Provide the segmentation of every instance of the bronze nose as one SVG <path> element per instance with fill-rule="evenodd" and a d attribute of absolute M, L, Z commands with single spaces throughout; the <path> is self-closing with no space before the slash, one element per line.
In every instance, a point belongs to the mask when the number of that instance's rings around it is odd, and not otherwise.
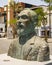
<path fill-rule="evenodd" d="M 22 22 L 18 22 L 19 26 L 21 23 Z"/>

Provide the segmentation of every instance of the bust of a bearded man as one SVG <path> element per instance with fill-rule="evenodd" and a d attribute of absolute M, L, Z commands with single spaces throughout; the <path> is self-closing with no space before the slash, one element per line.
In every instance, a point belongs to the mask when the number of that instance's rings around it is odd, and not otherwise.
<path fill-rule="evenodd" d="M 18 38 L 12 42 L 10 46 L 8 51 L 8 55 L 14 58 L 26 60 L 37 61 L 45 61 L 49 60 L 49 47 L 48 43 L 45 42 L 45 40 L 37 36 L 36 35 L 35 26 L 36 28 L 37 22 L 37 14 L 33 11 L 29 9 L 25 9 L 18 14 L 17 28 Z"/>

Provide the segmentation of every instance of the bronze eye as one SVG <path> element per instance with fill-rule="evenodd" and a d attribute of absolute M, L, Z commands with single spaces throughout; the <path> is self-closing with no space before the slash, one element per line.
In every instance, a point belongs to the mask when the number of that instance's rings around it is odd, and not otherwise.
<path fill-rule="evenodd" d="M 30 45 L 34 45 L 34 43 L 30 43 Z"/>
<path fill-rule="evenodd" d="M 21 18 L 24 19 L 28 19 L 28 16 L 24 15 L 22 15 Z"/>
<path fill-rule="evenodd" d="M 21 19 L 20 18 L 20 16 L 17 16 L 17 20 Z"/>

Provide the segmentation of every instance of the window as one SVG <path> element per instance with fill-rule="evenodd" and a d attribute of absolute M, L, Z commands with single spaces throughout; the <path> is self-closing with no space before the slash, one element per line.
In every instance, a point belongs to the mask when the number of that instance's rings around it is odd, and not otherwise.
<path fill-rule="evenodd" d="M 0 28 L 0 32 L 3 32 L 3 28 Z"/>

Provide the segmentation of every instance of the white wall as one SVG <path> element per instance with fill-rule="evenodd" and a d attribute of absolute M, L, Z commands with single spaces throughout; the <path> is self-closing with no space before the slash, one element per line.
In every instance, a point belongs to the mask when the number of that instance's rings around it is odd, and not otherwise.
<path fill-rule="evenodd" d="M 3 32 L 5 32 L 5 24 L 4 23 L 0 23 L 0 28 L 3 28 Z M 0 32 L 1 32 L 1 31 L 0 30 Z"/>
<path fill-rule="evenodd" d="M 1 16 L 0 19 L 0 23 L 4 23 L 4 16 Z"/>

